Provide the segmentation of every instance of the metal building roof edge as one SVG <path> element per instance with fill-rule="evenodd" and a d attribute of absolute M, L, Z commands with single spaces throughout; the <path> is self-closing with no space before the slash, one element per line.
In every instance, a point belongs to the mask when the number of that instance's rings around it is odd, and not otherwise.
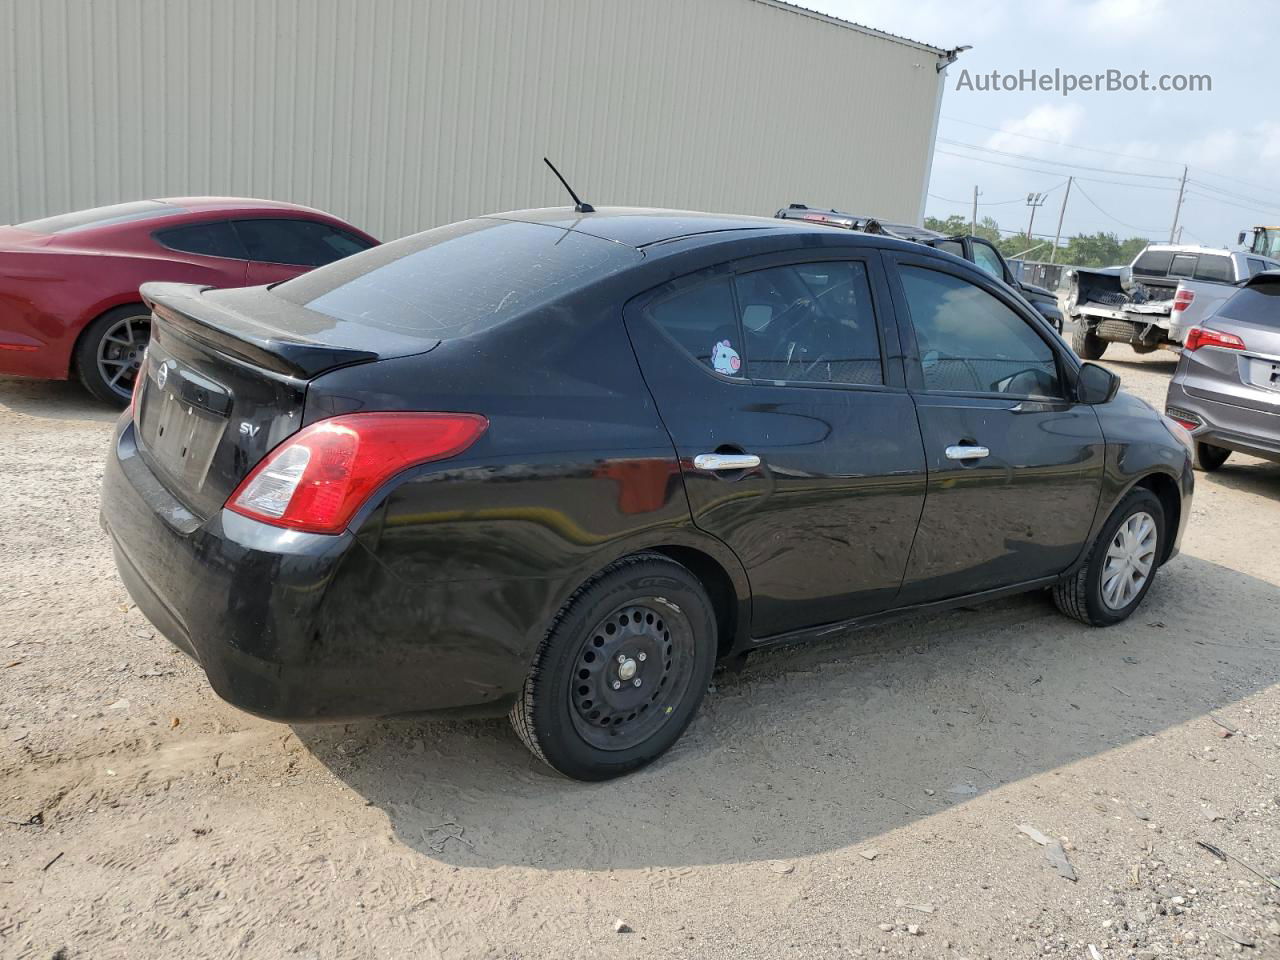
<path fill-rule="evenodd" d="M 939 56 L 944 56 L 950 51 L 946 49 L 880 30 L 814 10 L 786 0 L 752 0 L 752 1 L 800 15 L 806 16 L 874 37 L 907 46 Z"/>

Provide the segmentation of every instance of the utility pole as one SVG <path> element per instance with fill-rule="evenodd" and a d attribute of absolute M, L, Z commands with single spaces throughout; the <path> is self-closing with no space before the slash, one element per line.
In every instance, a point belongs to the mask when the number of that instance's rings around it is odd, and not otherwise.
<path fill-rule="evenodd" d="M 971 223 L 971 233 L 976 235 L 977 216 L 978 198 L 980 194 L 979 188 L 976 184 L 974 188 L 973 203 Z"/>
<path fill-rule="evenodd" d="M 1073 177 L 1069 176 L 1066 186 L 1066 191 L 1062 203 L 1056 232 L 1050 256 L 1050 264 L 1054 264 L 1056 257 L 1056 253 L 1058 249 L 1065 212 L 1073 180 Z"/>
<path fill-rule="evenodd" d="M 1184 171 L 1182 176 L 1172 225 L 1170 231 L 1169 240 L 1170 244 L 1175 242 L 1175 235 L 1178 229 L 1178 225 L 1180 210 L 1184 197 L 1185 188 L 1188 174 L 1188 168 L 1184 165 Z"/>
<path fill-rule="evenodd" d="M 1036 209 L 1044 203 L 1046 196 L 1042 193 L 1031 193 L 1027 195 L 1026 202 L 1030 209 L 1030 213 L 1027 234 L 1027 238 L 1028 244 L 1031 240 L 1032 234 L 1032 226 Z"/>

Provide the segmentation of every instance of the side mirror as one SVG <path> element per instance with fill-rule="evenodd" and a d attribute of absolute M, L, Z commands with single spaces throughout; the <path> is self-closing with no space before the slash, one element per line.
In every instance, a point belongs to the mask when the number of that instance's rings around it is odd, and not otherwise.
<path fill-rule="evenodd" d="M 1076 395 L 1078 402 L 1091 405 L 1104 404 L 1114 399 L 1120 386 L 1120 377 L 1103 367 L 1094 363 L 1086 362 L 1080 367 L 1076 385 Z"/>
<path fill-rule="evenodd" d="M 1237 243 L 1240 245 L 1244 245 L 1246 238 L 1246 231 L 1239 231 Z"/>

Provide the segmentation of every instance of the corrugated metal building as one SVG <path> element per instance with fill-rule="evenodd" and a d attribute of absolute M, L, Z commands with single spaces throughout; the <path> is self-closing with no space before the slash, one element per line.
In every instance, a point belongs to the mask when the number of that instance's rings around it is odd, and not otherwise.
<path fill-rule="evenodd" d="M 792 200 L 915 222 L 921 218 L 942 91 L 941 50 L 768 0 L 0 0 L 0 224 L 136 198 L 198 194 L 258 196 L 304 203 L 337 213 L 387 239 L 484 212 L 564 203 L 564 194 L 540 161 L 549 154 L 583 196 L 595 203 L 647 205 L 765 214 Z"/>

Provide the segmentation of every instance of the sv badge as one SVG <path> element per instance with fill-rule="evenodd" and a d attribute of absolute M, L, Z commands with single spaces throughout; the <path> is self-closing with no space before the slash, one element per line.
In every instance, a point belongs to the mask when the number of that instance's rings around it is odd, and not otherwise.
<path fill-rule="evenodd" d="M 240 423 L 239 428 L 239 433 L 243 436 L 249 437 L 251 438 L 256 436 L 260 429 L 260 425 L 254 425 L 246 421 Z"/>

